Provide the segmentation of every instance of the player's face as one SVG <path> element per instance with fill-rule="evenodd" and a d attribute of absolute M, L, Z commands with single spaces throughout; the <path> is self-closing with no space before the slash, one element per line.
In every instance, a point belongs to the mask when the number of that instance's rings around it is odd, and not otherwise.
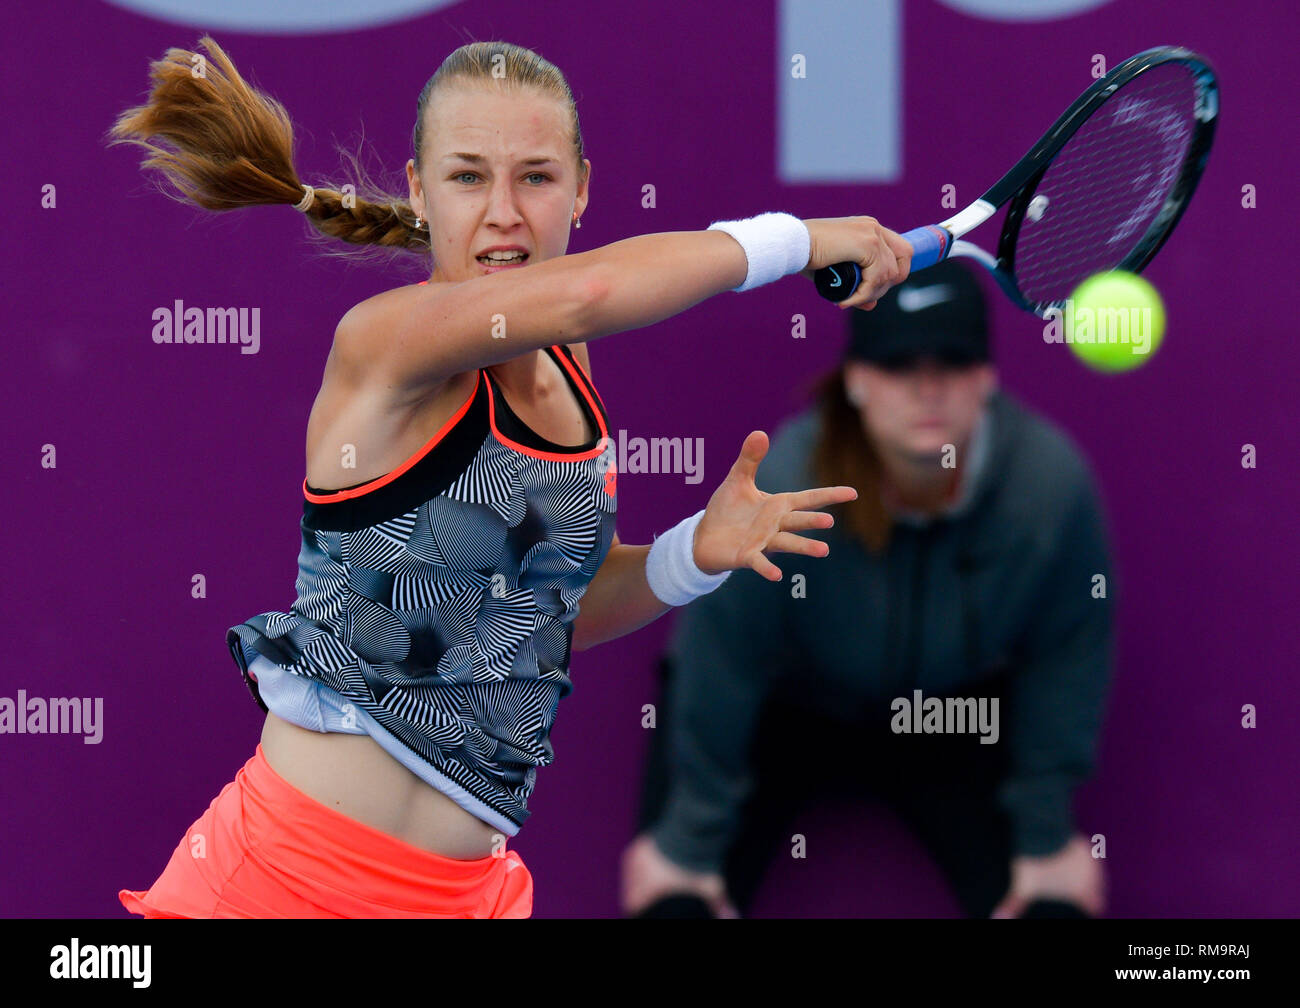
<path fill-rule="evenodd" d="M 574 155 L 570 123 L 564 103 L 530 89 L 508 90 L 491 86 L 453 86 L 435 94 L 428 106 L 421 169 L 417 175 L 412 159 L 407 167 L 413 209 L 426 221 L 431 241 L 435 281 L 456 281 L 523 266 L 565 254 L 575 210 L 581 215 L 587 203 L 588 161 L 586 176 L 580 178 Z M 519 264 L 488 265 L 477 257 L 494 246 L 518 246 L 528 254 Z"/>
<path fill-rule="evenodd" d="M 917 463 L 934 463 L 942 458 L 946 445 L 962 445 L 968 440 L 995 380 L 993 368 L 987 364 L 953 366 L 925 356 L 905 368 L 887 369 L 866 362 L 854 361 L 846 365 L 846 380 L 862 394 L 864 401 L 859 408 L 866 431 L 877 445 L 896 456 Z"/>

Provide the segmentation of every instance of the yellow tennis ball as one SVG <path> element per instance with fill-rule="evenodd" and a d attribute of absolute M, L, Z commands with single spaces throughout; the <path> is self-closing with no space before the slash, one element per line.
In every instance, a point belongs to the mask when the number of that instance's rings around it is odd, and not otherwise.
<path fill-rule="evenodd" d="M 1065 337 L 1074 354 L 1087 365 L 1099 371 L 1118 372 L 1130 370 L 1147 362 L 1162 343 L 1166 321 L 1164 305 L 1156 288 L 1141 276 L 1123 271 L 1110 271 L 1093 275 L 1079 284 L 1065 305 Z"/>

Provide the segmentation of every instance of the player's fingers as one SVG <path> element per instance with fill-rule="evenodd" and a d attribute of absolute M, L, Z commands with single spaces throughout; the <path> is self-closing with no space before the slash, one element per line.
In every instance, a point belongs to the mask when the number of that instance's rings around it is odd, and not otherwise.
<path fill-rule="evenodd" d="M 865 310 L 870 310 L 876 308 L 877 300 L 868 300 L 860 291 L 843 301 L 837 303 L 837 307 L 841 309 L 855 308 Z"/>
<path fill-rule="evenodd" d="M 899 262 L 903 272 L 903 276 L 899 282 L 906 277 L 914 251 L 912 245 L 898 233 L 886 228 L 881 228 L 882 235 L 889 248 Z"/>
<path fill-rule="evenodd" d="M 853 294 L 846 298 L 835 303 L 837 308 L 842 310 L 852 308 L 863 307 L 862 285 L 864 281 L 860 281 L 858 289 Z"/>
<path fill-rule="evenodd" d="M 901 257 L 897 258 L 898 272 L 895 282 L 895 286 L 904 282 L 910 274 L 911 260 L 911 254 L 906 257 Z"/>
<path fill-rule="evenodd" d="M 765 548 L 768 551 L 800 554 L 815 557 L 823 557 L 829 554 L 829 547 L 826 543 L 785 532 L 777 532 Z"/>
<path fill-rule="evenodd" d="M 901 272 L 898 259 L 878 233 L 873 235 L 858 261 L 860 278 L 857 288 L 851 296 L 836 303 L 840 309 L 857 308 L 872 309 L 879 298 L 893 286 L 900 282 L 905 273 Z"/>
<path fill-rule="evenodd" d="M 748 566 L 769 581 L 780 581 L 783 573 L 761 552 L 756 552 L 748 561 Z"/>
<path fill-rule="evenodd" d="M 822 487 L 793 492 L 788 492 L 788 502 L 793 514 L 801 512 L 813 512 L 822 507 L 856 499 L 858 495 L 855 488 L 847 486 L 836 486 L 834 487 Z"/>
<path fill-rule="evenodd" d="M 894 256 L 896 269 L 894 280 L 894 287 L 904 282 L 910 273 L 912 259 L 915 251 L 911 244 L 899 234 L 889 229 L 882 229 L 882 236 L 888 248 Z"/>
<path fill-rule="evenodd" d="M 813 529 L 821 529 L 833 527 L 834 522 L 833 516 L 825 512 L 809 510 L 792 510 L 781 519 L 781 530 L 789 532 Z"/>
<path fill-rule="evenodd" d="M 750 482 L 755 480 L 758 467 L 765 456 L 770 446 L 766 433 L 760 430 L 750 432 L 742 443 L 741 450 L 729 473 Z"/>
<path fill-rule="evenodd" d="M 877 234 L 875 238 L 872 260 L 869 266 L 863 269 L 862 285 L 859 289 L 863 301 L 877 300 L 900 281 L 900 268 L 897 256 L 885 241 L 882 235 Z"/>
<path fill-rule="evenodd" d="M 894 245 L 887 240 L 887 236 L 882 235 L 882 240 L 885 244 L 887 251 L 886 255 L 892 260 L 893 268 L 891 278 L 891 287 L 902 283 L 906 278 L 910 270 L 911 258 L 910 245 L 903 254 L 899 254 Z"/>
<path fill-rule="evenodd" d="M 860 275 L 859 283 L 853 294 L 836 304 L 841 309 L 865 307 L 869 301 L 874 308 L 874 303 L 888 288 L 888 283 L 883 286 L 880 278 L 883 273 L 889 274 L 894 268 L 892 254 L 888 253 L 887 247 L 877 241 L 874 248 L 869 249 L 858 262 Z M 888 258 L 889 266 L 882 263 L 882 258 Z"/>

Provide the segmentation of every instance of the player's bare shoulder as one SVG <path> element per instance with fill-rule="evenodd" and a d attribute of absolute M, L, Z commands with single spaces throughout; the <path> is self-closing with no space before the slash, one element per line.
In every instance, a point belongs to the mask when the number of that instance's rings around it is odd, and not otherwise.
<path fill-rule="evenodd" d="M 428 287 L 412 284 L 382 291 L 356 304 L 342 316 L 335 330 L 335 346 L 339 352 L 362 361 L 368 359 L 373 361 L 377 352 L 382 350 L 387 337 L 397 330 L 397 322 L 411 310 L 415 302 Z"/>
<path fill-rule="evenodd" d="M 401 371 L 401 362 L 407 358 L 401 345 L 406 322 L 417 308 L 417 302 L 428 299 L 431 285 L 412 284 L 382 291 L 356 304 L 343 315 L 336 327 L 330 362 L 341 375 L 347 375 L 353 385 L 379 383 L 396 393 L 404 393 L 415 399 L 425 399 L 453 375 L 434 382 L 423 380 L 417 386 Z"/>

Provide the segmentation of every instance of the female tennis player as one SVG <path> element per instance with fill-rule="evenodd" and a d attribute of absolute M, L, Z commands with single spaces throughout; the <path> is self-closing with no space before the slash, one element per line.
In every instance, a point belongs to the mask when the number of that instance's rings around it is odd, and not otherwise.
<path fill-rule="evenodd" d="M 450 54 L 419 95 L 407 199 L 304 185 L 292 166 L 292 122 L 278 103 L 248 86 L 216 42 L 203 38 L 208 57 L 173 48 L 154 66 L 148 103 L 121 114 L 111 142 L 140 144 L 185 200 L 214 211 L 266 204 L 293 204 L 325 236 L 410 250 L 432 259 L 429 280 L 385 291 L 349 309 L 337 327 L 308 425 L 297 600 L 288 612 L 262 613 L 229 630 L 227 645 L 267 720 L 255 753 L 186 833 L 151 889 L 118 894 L 126 908 L 145 917 L 528 917 L 532 909 L 532 875 L 507 842 L 526 820 L 537 768 L 552 762 L 549 734 L 559 700 L 570 692 L 569 653 L 627 634 L 713 588 L 741 566 L 778 581 L 770 552 L 825 556 L 826 545 L 796 533 L 833 524 L 820 508 L 856 498 L 853 487 L 828 487 L 771 495 L 757 491 L 753 477 L 769 446 L 765 432 L 753 431 L 707 507 L 643 546 L 622 545 L 615 534 L 616 482 L 605 406 L 594 386 L 585 342 L 670 318 L 709 297 L 852 259 L 864 269 L 863 288 L 842 306 L 865 308 L 908 274 L 911 246 L 869 217 L 801 221 L 777 212 L 714 224 L 705 231 L 648 234 L 566 256 L 569 233 L 588 205 L 590 172 L 572 93 L 560 71 L 533 51 L 503 42 L 475 42 Z"/>

